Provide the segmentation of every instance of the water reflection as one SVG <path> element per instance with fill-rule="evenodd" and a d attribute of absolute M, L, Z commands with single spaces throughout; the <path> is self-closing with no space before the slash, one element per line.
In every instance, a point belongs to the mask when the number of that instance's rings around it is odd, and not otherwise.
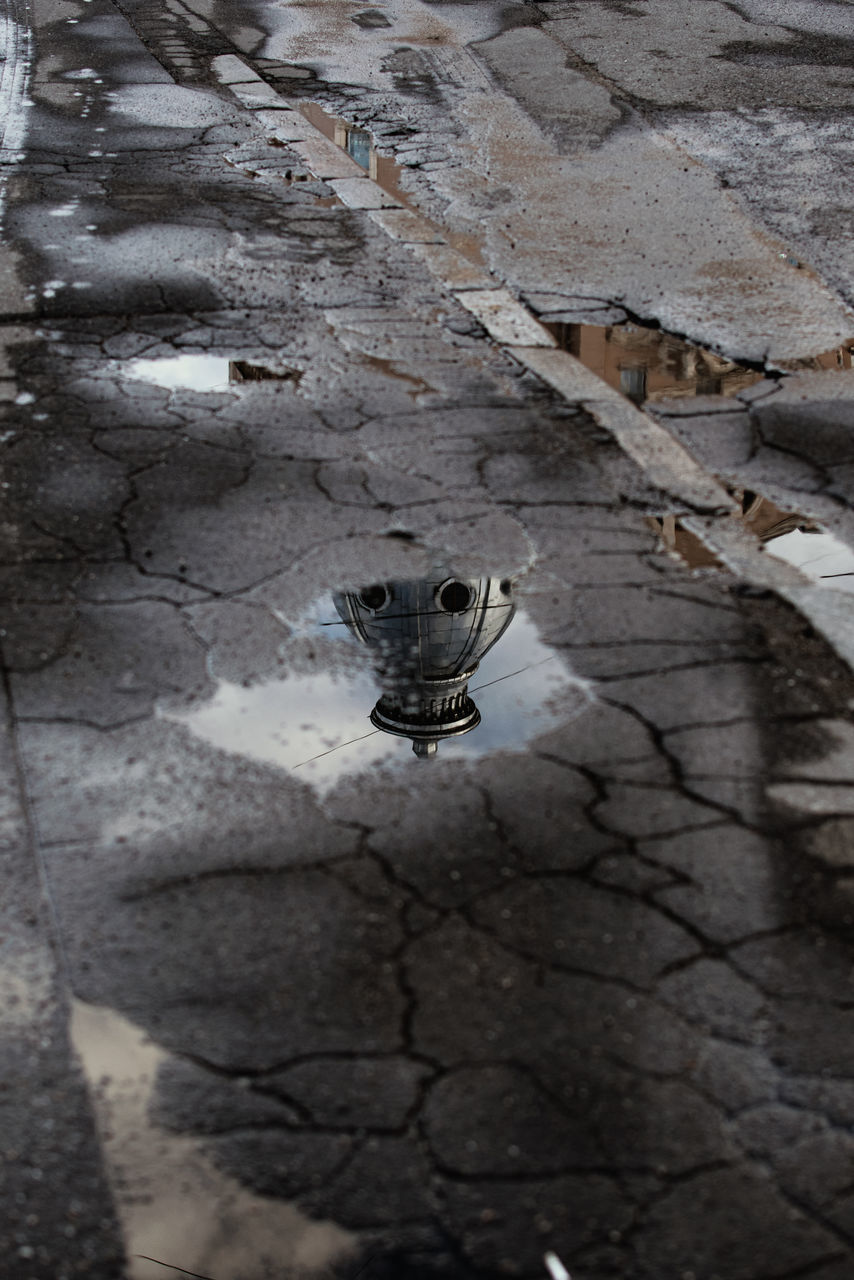
<path fill-rule="evenodd" d="M 317 102 L 310 101 L 299 104 L 299 110 L 314 127 L 348 154 L 378 186 L 403 207 L 408 208 L 423 218 L 423 212 L 413 201 L 401 184 L 402 166 L 388 156 L 378 153 L 374 138 L 369 131 L 327 111 Z M 435 228 L 446 242 L 478 266 L 483 263 L 482 247 L 477 236 L 453 230 L 445 225 Z"/>
<path fill-rule="evenodd" d="M 412 739 L 415 755 L 424 758 L 435 755 L 441 740 L 466 734 L 478 726 L 482 716 L 468 693 L 468 684 L 485 655 L 506 631 L 515 613 L 509 581 L 484 578 L 473 580 L 446 579 L 389 582 L 334 596 L 335 605 L 341 617 L 353 634 L 371 649 L 383 692 L 369 718 L 375 727 L 387 733 Z"/>
<path fill-rule="evenodd" d="M 744 524 L 774 557 L 794 566 L 816 583 L 847 592 L 854 592 L 854 550 L 814 521 L 798 513 L 785 512 L 767 499 L 749 491 L 737 491 L 735 495 L 740 507 L 733 517 Z M 667 547 L 678 555 L 692 568 L 720 567 L 720 562 L 696 535 L 684 527 L 678 518 L 673 515 L 652 519 L 651 523 Z"/>
<path fill-rule="evenodd" d="M 697 395 L 733 395 L 763 378 L 763 373 L 739 364 L 656 328 L 630 323 L 605 326 L 546 321 L 545 326 L 553 335 L 561 348 L 570 352 L 608 384 L 636 403 Z"/>
<path fill-rule="evenodd" d="M 202 392 L 228 391 L 232 385 L 249 382 L 299 380 L 300 371 L 286 367 L 277 369 L 224 355 L 189 351 L 174 356 L 133 359 L 122 366 L 122 375 L 130 380 L 147 382 L 171 391 L 180 389 Z"/>
<path fill-rule="evenodd" d="M 278 655 L 287 673 L 276 679 L 258 679 L 248 672 L 227 671 L 229 678 L 218 679 L 213 697 L 191 710 L 160 708 L 160 716 L 185 725 L 195 735 L 223 750 L 282 768 L 324 793 L 344 778 L 374 767 L 410 763 L 409 744 L 420 759 L 435 756 L 441 742 L 443 758 L 472 759 L 500 751 L 520 751 L 533 738 L 578 715 L 590 701 L 589 686 L 570 671 L 559 654 L 542 641 L 533 622 L 513 603 L 511 581 L 496 577 L 465 579 L 436 574 L 426 579 L 377 583 L 320 597 L 301 618 L 288 621 L 294 633 Z M 219 676 L 217 652 L 212 650 L 212 669 Z"/>
<path fill-rule="evenodd" d="M 316 102 L 299 103 L 299 109 L 308 121 L 320 132 L 349 154 L 360 167 L 387 192 L 403 203 L 409 203 L 400 188 L 401 167 L 389 157 L 377 153 L 371 133 L 352 124 L 326 111 Z"/>
<path fill-rule="evenodd" d="M 230 383 L 230 359 L 226 356 L 195 352 L 183 352 L 171 357 L 133 359 L 122 366 L 122 376 L 135 381 L 143 381 L 168 390 L 185 389 L 202 392 L 227 390 Z"/>

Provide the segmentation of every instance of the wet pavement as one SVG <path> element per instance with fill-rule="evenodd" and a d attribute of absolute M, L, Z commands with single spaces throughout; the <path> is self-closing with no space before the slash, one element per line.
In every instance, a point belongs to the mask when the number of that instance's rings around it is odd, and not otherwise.
<path fill-rule="evenodd" d="M 0 931 L 0 1276 L 16 1280 L 150 1280 L 183 1272 L 217 1280 L 566 1280 L 849 1280 L 854 1259 L 854 1083 L 850 1060 L 854 899 L 854 392 L 847 179 L 850 5 L 714 4 L 689 39 L 672 3 L 298 5 L 66 0 L 9 16 L 0 98 L 9 109 L 0 157 L 2 322 L 0 401 L 3 907 Z"/>

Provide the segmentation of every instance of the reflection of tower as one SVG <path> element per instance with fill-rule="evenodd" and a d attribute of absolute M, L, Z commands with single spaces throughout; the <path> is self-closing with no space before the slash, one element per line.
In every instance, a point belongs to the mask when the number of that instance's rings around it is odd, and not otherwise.
<path fill-rule="evenodd" d="M 514 614 L 509 581 L 484 578 L 473 580 L 444 579 L 389 582 L 334 596 L 337 612 L 360 641 L 372 647 L 383 692 L 370 716 L 373 724 L 385 732 L 411 738 L 416 756 L 434 756 L 442 739 L 467 733 L 480 723 L 480 714 L 466 689 L 483 656 L 506 630 Z"/>

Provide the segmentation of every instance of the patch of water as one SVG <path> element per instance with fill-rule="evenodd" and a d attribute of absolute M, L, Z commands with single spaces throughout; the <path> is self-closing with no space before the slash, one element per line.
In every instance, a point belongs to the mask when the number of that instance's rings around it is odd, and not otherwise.
<path fill-rule="evenodd" d="M 854 592 L 854 550 L 830 533 L 819 529 L 807 530 L 797 528 L 775 539 L 767 549 L 772 555 L 796 567 L 809 578 L 821 585 L 849 593 Z"/>
<path fill-rule="evenodd" d="M 731 517 L 738 520 L 756 536 L 769 554 L 797 568 L 814 582 L 840 591 L 854 592 L 854 549 L 810 519 L 797 513 L 785 512 L 767 499 L 748 492 L 740 496 L 741 509 Z M 653 518 L 650 522 L 666 546 L 692 568 L 722 568 L 721 562 L 694 533 L 683 527 L 677 516 Z"/>
<path fill-rule="evenodd" d="M 588 323 L 554 323 L 541 320 L 563 350 L 567 350 L 606 382 L 637 404 L 698 395 L 733 396 L 762 379 L 766 373 L 734 361 L 654 327 L 631 322 L 600 326 Z M 854 344 L 849 343 L 812 357 L 786 364 L 781 371 L 851 369 Z"/>
<path fill-rule="evenodd" d="M 332 652 L 340 645 L 342 662 L 329 661 L 326 669 L 251 685 L 220 681 L 211 700 L 190 711 L 162 710 L 161 714 L 219 748 L 265 762 L 289 771 L 324 792 L 344 777 L 382 766 L 420 768 L 419 761 L 438 755 L 443 759 L 473 760 L 495 752 L 523 750 L 528 741 L 580 713 L 590 700 L 589 687 L 570 671 L 558 654 L 542 642 L 532 621 L 512 603 L 509 582 L 488 579 L 391 582 L 334 594 L 321 600 L 304 624 L 308 634 L 333 639 Z"/>
<path fill-rule="evenodd" d="M 7 5 L 0 15 L 0 46 L 4 50 L 0 64 L 0 220 L 4 217 L 7 181 L 14 171 L 14 166 L 24 158 L 22 150 L 26 138 L 28 110 L 32 103 L 28 96 L 33 52 L 33 36 L 27 26 L 16 23 Z"/>
<path fill-rule="evenodd" d="M 763 378 L 763 372 L 739 364 L 656 328 L 631 322 L 603 326 L 587 323 L 543 322 L 562 350 L 567 350 L 612 387 L 637 404 L 696 395 L 734 395 Z"/>
<path fill-rule="evenodd" d="M 227 357 L 203 354 L 187 354 L 172 357 L 130 360 L 122 369 L 123 376 L 130 379 L 148 382 L 166 389 L 190 389 L 200 391 L 210 391 L 227 389 L 230 383 L 229 370 L 230 362 Z"/>
<path fill-rule="evenodd" d="M 403 207 L 408 208 L 423 218 L 424 214 L 401 187 L 402 167 L 390 158 L 379 153 L 370 132 L 328 112 L 316 102 L 298 103 L 299 110 L 316 129 L 346 152 L 368 175 L 377 185 Z M 475 264 L 482 265 L 483 257 L 480 244 L 474 236 L 457 233 L 443 226 L 437 229 L 448 243 Z"/>
<path fill-rule="evenodd" d="M 256 381 L 285 381 L 299 378 L 299 371 L 284 368 L 279 370 L 241 360 L 235 360 L 218 355 L 187 353 L 172 357 L 130 360 L 122 369 L 123 376 L 135 380 L 145 381 L 167 389 L 189 389 L 202 392 L 227 390 L 235 384 Z"/>

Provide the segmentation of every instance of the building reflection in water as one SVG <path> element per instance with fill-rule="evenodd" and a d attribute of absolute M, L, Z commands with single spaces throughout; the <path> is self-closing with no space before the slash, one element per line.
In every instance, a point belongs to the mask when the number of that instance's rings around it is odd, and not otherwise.
<path fill-rule="evenodd" d="M 770 554 L 798 568 L 813 581 L 838 590 L 854 594 L 854 549 L 823 528 L 815 521 L 798 513 L 786 512 L 762 496 L 746 490 L 737 490 L 732 493 L 740 508 L 731 517 L 742 522 L 768 550 Z M 712 551 L 674 515 L 650 518 L 650 524 L 660 534 L 665 547 L 679 555 L 691 568 L 721 567 L 721 563 Z"/>
<path fill-rule="evenodd" d="M 351 632 L 371 650 L 382 692 L 370 716 L 373 725 L 386 733 L 411 738 L 415 754 L 423 759 L 435 755 L 442 740 L 467 734 L 480 723 L 480 714 L 467 688 L 483 657 L 505 632 L 514 615 L 510 581 L 492 578 L 462 579 L 439 578 L 388 582 L 333 596 L 336 609 Z"/>
<path fill-rule="evenodd" d="M 654 327 L 631 322 L 607 326 L 545 321 L 547 327 L 561 348 L 570 352 L 604 381 L 637 404 L 698 395 L 733 395 L 766 377 L 763 370 L 743 365 Z M 787 363 L 789 371 L 850 369 L 852 365 L 852 344 L 846 344 L 815 356 Z"/>

